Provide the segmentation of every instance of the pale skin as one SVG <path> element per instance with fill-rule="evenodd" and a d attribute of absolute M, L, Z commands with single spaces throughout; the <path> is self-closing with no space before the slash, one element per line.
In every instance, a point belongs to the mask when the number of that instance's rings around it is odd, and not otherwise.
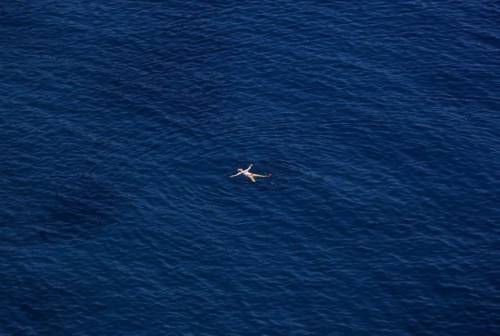
<path fill-rule="evenodd" d="M 252 173 L 250 171 L 251 167 L 252 169 L 253 164 L 250 164 L 248 168 L 246 169 L 239 168 L 238 171 L 239 172 L 235 174 L 230 176 L 232 178 L 243 174 L 245 176 L 251 180 L 252 182 L 256 182 L 256 179 L 254 179 L 258 177 L 263 178 L 269 177 L 272 175 L 270 174 L 264 175 Z"/>

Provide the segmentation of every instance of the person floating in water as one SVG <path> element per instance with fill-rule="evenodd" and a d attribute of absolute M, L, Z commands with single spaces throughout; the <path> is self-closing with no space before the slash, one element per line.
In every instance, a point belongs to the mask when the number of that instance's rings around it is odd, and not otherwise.
<path fill-rule="evenodd" d="M 235 174 L 230 176 L 232 178 L 238 176 L 242 174 L 246 176 L 248 178 L 253 182 L 256 182 L 255 178 L 258 177 L 263 177 L 261 178 L 269 177 L 272 175 L 270 174 L 264 175 L 252 173 L 250 171 L 251 167 L 252 169 L 253 164 L 250 164 L 248 168 L 244 170 L 240 168 L 238 169 L 238 173 Z"/>

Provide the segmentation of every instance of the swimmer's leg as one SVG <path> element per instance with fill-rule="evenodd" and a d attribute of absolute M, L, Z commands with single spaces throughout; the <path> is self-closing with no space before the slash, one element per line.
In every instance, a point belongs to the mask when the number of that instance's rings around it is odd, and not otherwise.
<path fill-rule="evenodd" d="M 271 176 L 272 174 L 263 175 L 259 174 L 253 174 L 254 177 L 259 177 L 266 178 Z"/>

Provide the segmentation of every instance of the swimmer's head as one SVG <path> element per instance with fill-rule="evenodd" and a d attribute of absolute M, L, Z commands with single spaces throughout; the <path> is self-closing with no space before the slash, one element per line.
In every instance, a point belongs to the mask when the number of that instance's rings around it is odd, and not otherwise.
<path fill-rule="evenodd" d="M 239 167 L 238 172 L 242 172 L 244 170 L 240 168 Z"/>

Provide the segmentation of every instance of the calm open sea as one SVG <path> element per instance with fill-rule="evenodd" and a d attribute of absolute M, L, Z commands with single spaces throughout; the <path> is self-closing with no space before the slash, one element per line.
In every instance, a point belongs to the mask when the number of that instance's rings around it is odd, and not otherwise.
<path fill-rule="evenodd" d="M 32 0 L 0 3 L 0 335 L 111 335 L 391 335 L 500 336 L 500 4 L 497 0 L 459 1 L 304 1 L 162 1 Z M 273 177 L 252 183 L 241 177 L 229 180 L 228 176 L 252 162 L 256 173 L 273 173 Z"/>

